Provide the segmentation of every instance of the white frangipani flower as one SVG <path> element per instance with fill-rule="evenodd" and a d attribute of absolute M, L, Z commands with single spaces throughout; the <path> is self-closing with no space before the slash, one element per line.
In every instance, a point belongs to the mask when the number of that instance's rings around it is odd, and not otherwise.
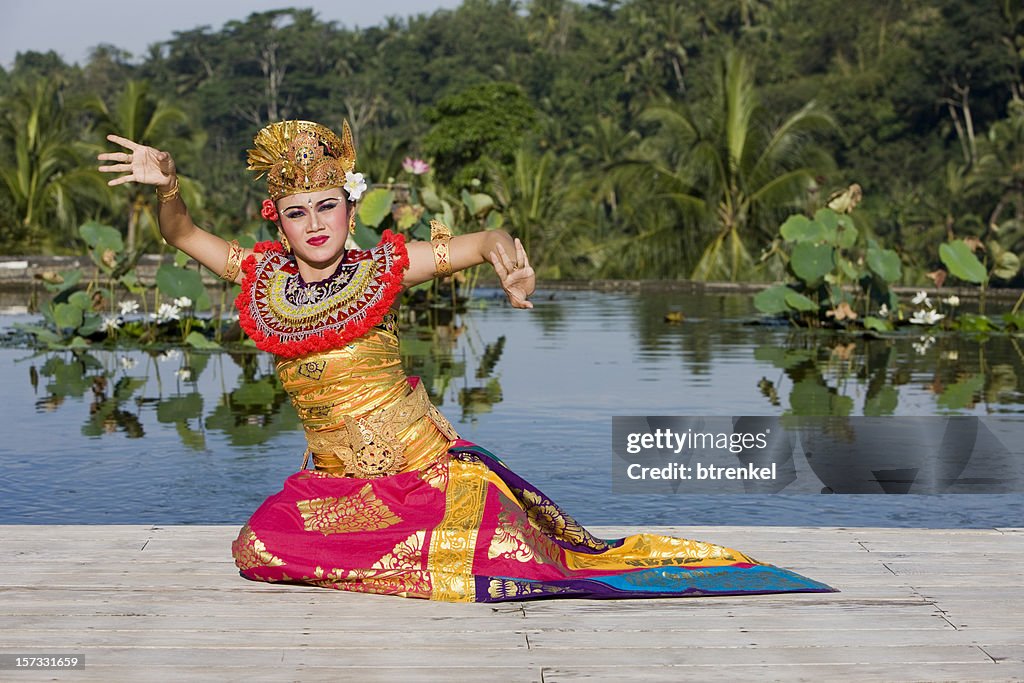
<path fill-rule="evenodd" d="M 357 201 L 367 188 L 367 184 L 362 173 L 356 173 L 349 171 L 346 174 L 346 179 L 343 187 L 351 201 Z"/>

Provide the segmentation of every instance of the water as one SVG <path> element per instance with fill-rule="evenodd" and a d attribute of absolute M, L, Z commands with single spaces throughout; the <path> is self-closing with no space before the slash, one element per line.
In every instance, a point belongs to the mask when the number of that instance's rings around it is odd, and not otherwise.
<path fill-rule="evenodd" d="M 613 494 L 611 490 L 611 422 L 615 415 L 780 415 L 820 409 L 851 415 L 999 415 L 1024 422 L 1024 356 L 1014 338 L 994 338 L 983 344 L 953 336 L 895 342 L 810 334 L 748 323 L 753 314 L 748 296 L 540 291 L 533 311 L 514 310 L 485 295 L 485 306 L 462 316 L 440 337 L 419 340 L 411 331 L 402 334 L 410 373 L 418 374 L 463 437 L 487 447 L 586 525 L 809 525 L 945 527 L 1024 526 L 1024 494 L 974 495 L 781 495 Z M 0 348 L 0 375 L 5 387 L 4 439 L 0 443 L 0 523 L 239 524 L 300 465 L 305 445 L 299 423 L 276 382 L 270 357 L 260 353 L 219 354 L 93 351 L 86 356 Z M 683 311 L 686 320 L 675 324 L 664 321 L 666 312 Z M 5 316 L 7 325 L 24 316 Z"/>

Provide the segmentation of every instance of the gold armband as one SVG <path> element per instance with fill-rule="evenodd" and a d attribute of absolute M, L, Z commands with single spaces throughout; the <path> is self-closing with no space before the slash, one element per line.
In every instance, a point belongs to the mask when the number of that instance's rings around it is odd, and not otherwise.
<path fill-rule="evenodd" d="M 451 237 L 451 230 L 442 223 L 436 220 L 431 220 L 430 224 L 431 232 L 431 243 L 433 250 L 435 266 L 435 275 L 443 276 L 452 274 L 452 267 L 449 250 L 449 241 Z"/>
<path fill-rule="evenodd" d="M 160 191 L 159 187 L 156 187 L 155 190 L 159 205 L 160 204 L 168 203 L 180 194 L 180 187 L 177 175 L 174 175 L 174 182 L 172 188 L 165 193 Z"/>
<path fill-rule="evenodd" d="M 228 281 L 234 281 L 238 275 L 241 266 L 243 251 L 237 240 L 232 240 L 229 244 L 230 247 L 224 272 L 220 275 L 221 279 Z"/>

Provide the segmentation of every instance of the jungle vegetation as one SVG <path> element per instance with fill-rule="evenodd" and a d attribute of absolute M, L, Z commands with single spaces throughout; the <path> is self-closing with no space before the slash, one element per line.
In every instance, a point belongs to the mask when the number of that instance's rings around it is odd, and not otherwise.
<path fill-rule="evenodd" d="M 138 56 L 111 45 L 98 45 L 84 64 L 67 64 L 55 53 L 22 52 L 0 79 L 0 253 L 85 253 L 79 226 L 91 221 L 116 227 L 131 252 L 165 250 L 154 225 L 152 192 L 108 189 L 93 160 L 111 131 L 173 152 L 185 182 L 183 192 L 198 223 L 227 238 L 266 239 L 271 236 L 259 215 L 261 189 L 245 170 L 244 154 L 258 128 L 280 118 L 315 119 L 335 128 L 348 119 L 359 149 L 359 168 L 376 184 L 408 182 L 407 156 L 428 161 L 434 200 L 456 205 L 466 192 L 494 199 L 496 222 L 527 240 L 541 278 L 681 278 L 776 281 L 782 273 L 771 254 L 779 243 L 779 228 L 793 214 L 812 216 L 836 193 L 858 183 L 864 198 L 850 216 L 860 234 L 899 254 L 903 284 L 925 284 L 941 265 L 939 244 L 971 238 L 1019 255 L 1024 248 L 1024 8 L 1015 0 L 890 0 L 861 4 L 840 0 L 598 0 L 465 0 L 461 6 L 354 30 L 300 8 L 257 13 L 223 25 L 175 33 Z"/>

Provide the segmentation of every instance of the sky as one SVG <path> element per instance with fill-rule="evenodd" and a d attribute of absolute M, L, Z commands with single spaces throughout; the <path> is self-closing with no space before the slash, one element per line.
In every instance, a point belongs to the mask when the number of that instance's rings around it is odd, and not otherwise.
<path fill-rule="evenodd" d="M 2 4 L 6 18 L 0 26 L 0 65 L 10 69 L 17 53 L 32 50 L 43 52 L 54 50 L 70 63 L 84 63 L 92 47 L 106 42 L 133 53 L 137 58 L 144 55 L 149 45 L 173 38 L 173 33 L 206 25 L 218 30 L 229 20 L 243 19 L 253 12 L 292 7 L 313 9 L 322 21 L 334 21 L 347 28 L 366 27 L 381 24 L 387 17 L 429 14 L 438 9 L 451 9 L 461 4 L 461 0 L 252 0 L 245 1 L 201 0 L 140 1 L 123 0 L 5 0 Z"/>

